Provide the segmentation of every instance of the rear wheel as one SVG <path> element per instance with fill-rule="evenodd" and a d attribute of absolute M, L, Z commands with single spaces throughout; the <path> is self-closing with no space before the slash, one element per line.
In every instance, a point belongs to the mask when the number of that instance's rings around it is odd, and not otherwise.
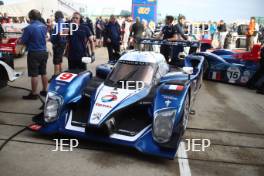
<path fill-rule="evenodd" d="M 19 54 L 19 57 L 23 57 L 24 56 L 26 51 L 26 47 L 24 46 L 23 45 Z"/>
<path fill-rule="evenodd" d="M 14 58 L 19 58 L 24 56 L 26 51 L 26 47 L 24 46 L 22 46 L 19 52 L 20 53 L 18 53 L 14 55 L 16 57 Z"/>

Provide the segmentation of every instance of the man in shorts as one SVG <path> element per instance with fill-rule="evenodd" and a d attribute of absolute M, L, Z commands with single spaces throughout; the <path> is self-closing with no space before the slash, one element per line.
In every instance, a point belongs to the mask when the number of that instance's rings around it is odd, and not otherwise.
<path fill-rule="evenodd" d="M 28 76 L 31 77 L 31 84 L 32 90 L 29 95 L 25 96 L 23 96 L 23 99 L 28 100 L 34 100 L 38 99 L 38 94 L 37 90 L 38 84 L 38 76 L 41 75 L 42 83 L 42 90 L 39 95 L 46 96 L 47 94 L 47 90 L 48 82 L 46 74 L 46 67 L 48 56 L 48 54 L 46 44 L 46 40 L 47 28 L 44 24 L 39 21 L 41 19 L 41 15 L 39 11 L 34 9 L 30 11 L 28 15 L 30 20 L 30 24 L 25 28 L 22 36 L 19 41 L 19 43 L 21 43 L 27 46 L 28 53 L 27 60 L 28 72 Z"/>
<path fill-rule="evenodd" d="M 104 25 L 103 22 L 102 17 L 99 17 L 97 20 L 95 25 L 96 29 L 96 46 L 98 47 L 102 47 L 102 34 L 104 29 Z"/>
<path fill-rule="evenodd" d="M 56 11 L 55 14 L 55 18 L 56 24 L 52 32 L 51 39 L 51 41 L 53 45 L 53 56 L 54 72 L 54 76 L 53 74 L 52 79 L 54 78 L 62 72 L 62 68 L 63 56 L 67 41 L 67 39 L 65 33 L 66 33 L 64 29 L 66 28 L 66 25 L 63 20 L 64 16 L 62 12 L 60 11 Z"/>

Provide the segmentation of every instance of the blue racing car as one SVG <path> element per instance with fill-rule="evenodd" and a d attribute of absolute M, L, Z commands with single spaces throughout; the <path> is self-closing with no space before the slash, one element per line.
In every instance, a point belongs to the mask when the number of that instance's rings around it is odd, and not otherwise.
<path fill-rule="evenodd" d="M 208 52 L 204 52 L 196 53 L 195 55 L 199 56 L 203 56 L 205 60 L 204 65 L 204 78 L 209 80 L 213 80 L 238 85 L 245 86 L 250 79 L 255 73 L 259 65 L 258 61 L 254 60 L 239 59 L 233 56 L 234 53 L 230 51 L 226 50 L 220 50 L 222 51 Z"/>
<path fill-rule="evenodd" d="M 175 66 L 171 66 L 166 63 L 164 56 L 159 53 L 148 51 L 130 51 L 123 55 L 113 66 L 109 66 L 109 72 L 104 80 L 100 75 L 94 77 L 90 71 L 81 72 L 79 73 L 70 71 L 62 73 L 55 79 L 50 84 L 46 101 L 43 115 L 34 118 L 35 124 L 31 125 L 29 129 L 45 134 L 61 134 L 68 135 L 73 137 L 126 146 L 134 148 L 143 153 L 171 159 L 175 157 L 176 152 L 182 136 L 187 126 L 190 112 L 196 96 L 202 84 L 204 60 L 202 56 L 189 55 L 185 58 L 184 67 L 180 68 Z M 161 42 L 156 41 L 155 44 L 179 45 L 183 45 L 187 46 L 193 44 L 188 42 Z"/>

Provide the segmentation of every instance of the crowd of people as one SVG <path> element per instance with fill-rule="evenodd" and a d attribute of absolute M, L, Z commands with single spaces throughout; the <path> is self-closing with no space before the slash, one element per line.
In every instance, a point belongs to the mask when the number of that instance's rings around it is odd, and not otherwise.
<path fill-rule="evenodd" d="M 213 47 L 217 48 L 221 48 L 230 49 L 228 46 L 229 42 L 228 38 L 232 38 L 231 33 L 235 33 L 238 35 L 242 36 L 246 35 L 246 43 L 245 41 L 246 49 L 247 51 L 251 51 L 252 48 L 255 43 L 263 41 L 261 38 L 263 37 L 263 27 L 256 22 L 256 18 L 255 17 L 251 17 L 248 25 L 242 24 L 244 25 L 239 25 L 236 23 L 234 23 L 228 26 L 222 19 L 219 23 L 209 21 L 208 26 L 209 24 L 209 30 L 210 35 L 206 35 L 205 38 L 208 39 L 212 39 L 213 45 Z"/>
<path fill-rule="evenodd" d="M 54 75 L 53 77 L 61 73 L 62 69 L 61 65 L 63 60 L 63 56 L 66 55 L 68 58 L 68 70 L 86 70 L 86 64 L 82 63 L 82 57 L 91 57 L 93 61 L 95 58 L 94 50 L 95 50 L 93 34 L 91 28 L 90 30 L 89 23 L 85 22 L 81 14 L 78 12 L 73 13 L 73 15 L 70 21 L 65 22 L 63 14 L 60 10 L 55 13 L 55 20 L 57 24 L 49 30 L 49 24 L 44 22 L 41 13 L 37 10 L 31 10 L 28 15 L 30 22 L 28 26 L 24 28 L 22 36 L 17 42 L 26 45 L 28 52 L 27 58 L 28 72 L 28 76 L 31 77 L 31 84 L 32 90 L 30 94 L 22 97 L 23 99 L 30 100 L 34 100 L 38 98 L 37 85 L 38 87 L 38 76 L 41 75 L 42 85 L 42 90 L 39 95 L 46 96 L 47 92 L 48 81 L 46 68 L 47 66 L 48 55 L 46 41 L 50 40 L 53 46 L 53 53 Z M 74 23 L 74 29 L 69 29 L 66 27 L 72 23 Z M 50 33 L 50 36 L 47 40 L 47 33 Z"/>
<path fill-rule="evenodd" d="M 27 22 L 26 18 L 24 17 L 11 17 L 7 15 L 9 14 L 5 13 L 1 13 L 0 11 L 0 24 L 9 23 L 23 23 Z"/>
<path fill-rule="evenodd" d="M 28 14 L 29 24 L 23 31 L 22 37 L 17 42 L 26 45 L 28 52 L 27 61 L 28 71 L 28 75 L 31 79 L 32 92 L 28 95 L 24 96 L 23 99 L 34 100 L 38 98 L 37 85 L 38 87 L 38 76 L 41 75 L 42 89 L 39 95 L 46 96 L 47 94 L 48 80 L 46 71 L 48 56 L 46 41 L 52 42 L 54 73 L 50 81 L 62 72 L 62 64 L 64 55 L 68 58 L 68 69 L 81 71 L 87 69 L 85 64 L 81 61 L 83 57 L 91 57 L 93 62 L 95 59 L 95 48 L 106 47 L 108 52 L 109 62 L 114 62 L 119 59 L 121 50 L 133 49 L 138 50 L 143 50 L 142 45 L 140 45 L 140 39 L 145 38 L 154 38 L 166 41 L 185 40 L 190 40 L 186 34 L 185 27 L 186 18 L 182 15 L 178 16 L 176 24 L 173 16 L 166 16 L 165 20 L 165 24 L 157 35 L 154 35 L 154 29 L 151 29 L 146 21 L 137 18 L 134 23 L 131 17 L 118 18 L 112 14 L 109 18 L 98 17 L 94 24 L 89 18 L 85 18 L 78 12 L 73 13 L 71 19 L 65 18 L 61 10 L 54 13 L 55 22 L 50 19 L 44 20 L 38 10 L 31 10 Z M 164 56 L 166 60 L 169 64 L 177 65 L 179 60 L 178 54 L 184 51 L 182 46 L 172 48 L 167 45 L 162 45 L 160 51 Z M 208 37 L 212 38 L 218 32 L 220 47 L 223 47 L 227 29 L 226 23 L 222 20 L 218 23 L 209 23 L 209 29 Z M 251 18 L 247 36 L 250 50 L 256 30 L 255 19 Z M 7 14 L 3 14 L 0 19 L 1 23 L 11 23 Z M 260 78 L 257 75 L 247 86 L 252 88 L 253 82 Z M 263 66 L 262 70 L 257 72 L 258 75 L 263 75 Z M 264 93 L 264 86 L 258 91 Z"/>

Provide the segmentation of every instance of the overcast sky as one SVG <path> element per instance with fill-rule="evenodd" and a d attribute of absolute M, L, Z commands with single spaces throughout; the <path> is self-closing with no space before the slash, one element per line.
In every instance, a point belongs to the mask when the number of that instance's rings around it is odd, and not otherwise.
<path fill-rule="evenodd" d="M 241 19 L 247 19 L 253 16 L 264 16 L 264 0 L 158 0 L 158 13 L 164 16 L 167 14 L 177 15 L 180 13 L 185 15 L 188 19 L 193 20 L 205 21 L 210 20 L 216 20 L 223 19 L 227 21 L 231 21 Z M 66 1 L 87 3 L 88 9 L 109 8 L 115 8 L 122 9 L 131 10 L 131 6 L 132 0 L 72 0 L 68 0 Z M 4 0 L 5 3 L 9 3 L 20 2 L 24 0 Z"/>

